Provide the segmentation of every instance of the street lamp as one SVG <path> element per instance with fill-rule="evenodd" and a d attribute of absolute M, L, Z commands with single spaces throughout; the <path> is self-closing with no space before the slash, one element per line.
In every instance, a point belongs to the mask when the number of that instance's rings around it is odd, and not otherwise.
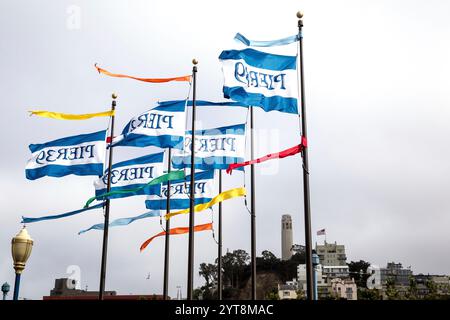
<path fill-rule="evenodd" d="M 8 293 L 10 290 L 10 285 L 6 282 L 2 285 L 1 290 L 3 293 L 3 300 L 6 300 L 6 297 Z"/>
<path fill-rule="evenodd" d="M 13 238 L 11 243 L 12 255 L 14 263 L 14 267 L 16 276 L 15 278 L 14 293 L 13 300 L 18 300 L 20 281 L 21 274 L 25 268 L 26 263 L 32 251 L 33 241 L 24 226 L 18 234 Z"/>

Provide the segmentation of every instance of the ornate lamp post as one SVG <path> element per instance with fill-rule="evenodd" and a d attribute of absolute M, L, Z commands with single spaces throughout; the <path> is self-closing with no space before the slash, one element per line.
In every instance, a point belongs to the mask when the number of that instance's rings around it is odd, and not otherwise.
<path fill-rule="evenodd" d="M 20 281 L 21 274 L 25 268 L 26 263 L 32 251 L 33 241 L 24 226 L 21 230 L 12 240 L 11 244 L 13 261 L 14 261 L 14 267 L 16 276 L 15 278 L 14 293 L 13 300 L 18 300 Z"/>
<path fill-rule="evenodd" d="M 10 290 L 10 285 L 6 282 L 2 285 L 1 290 L 3 293 L 3 300 L 6 300 L 6 297 L 8 293 Z"/>

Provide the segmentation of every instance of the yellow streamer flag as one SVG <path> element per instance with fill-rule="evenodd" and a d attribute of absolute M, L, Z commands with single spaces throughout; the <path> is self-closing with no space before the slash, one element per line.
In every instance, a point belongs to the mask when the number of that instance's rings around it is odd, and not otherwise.
<path fill-rule="evenodd" d="M 28 111 L 30 112 L 30 116 L 32 115 L 36 115 L 42 117 L 51 118 L 61 120 L 84 120 L 96 117 L 105 117 L 114 116 L 116 111 L 112 110 L 103 112 L 86 114 L 69 114 L 61 113 L 46 111 L 34 110 L 36 111 Z"/>
<path fill-rule="evenodd" d="M 241 197 L 246 195 L 246 189 L 242 187 L 240 188 L 236 188 L 225 191 L 219 194 L 210 201 L 206 203 L 196 205 L 194 208 L 194 212 L 199 212 L 207 209 L 213 206 L 214 205 L 229 199 L 237 197 Z M 167 214 L 164 216 L 167 220 L 176 215 L 189 213 L 191 209 L 184 209 L 182 210 Z"/>

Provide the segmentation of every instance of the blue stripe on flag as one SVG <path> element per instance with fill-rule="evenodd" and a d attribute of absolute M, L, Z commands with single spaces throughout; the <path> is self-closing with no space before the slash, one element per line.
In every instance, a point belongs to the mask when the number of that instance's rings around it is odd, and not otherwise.
<path fill-rule="evenodd" d="M 151 217 L 159 217 L 160 215 L 159 211 L 151 211 L 138 216 L 126 218 L 120 218 L 115 220 L 110 223 L 109 224 L 109 228 L 119 226 L 124 226 L 129 224 L 137 220 L 146 218 Z M 93 230 L 103 230 L 104 228 L 104 223 L 100 223 L 94 225 L 87 229 L 83 230 L 78 233 L 80 235 L 88 231 Z"/>
<path fill-rule="evenodd" d="M 161 186 L 160 184 L 156 185 L 136 184 L 132 184 L 134 185 L 128 185 L 120 187 L 111 187 L 111 192 L 116 191 L 124 191 L 141 187 L 145 185 L 146 187 L 135 192 L 134 192 L 115 194 L 108 196 L 109 199 L 119 198 L 123 198 L 132 196 L 137 195 L 159 195 L 161 192 Z M 102 189 L 99 189 L 95 191 L 95 193 L 96 197 L 100 196 L 106 193 L 106 188 Z"/>
<path fill-rule="evenodd" d="M 81 209 L 66 213 L 57 215 L 46 216 L 34 218 L 28 217 L 22 217 L 22 222 L 20 223 L 30 223 L 47 220 L 51 220 L 58 219 L 74 215 L 90 210 L 100 208 L 104 206 L 106 202 L 102 202 L 102 203 L 86 208 Z"/>
<path fill-rule="evenodd" d="M 195 172 L 195 180 L 196 182 L 200 180 L 209 180 L 214 178 L 214 171 L 212 170 L 208 170 L 210 171 L 205 171 Z M 173 185 L 179 183 L 183 183 L 185 182 L 190 183 L 190 175 L 188 175 L 183 179 L 175 180 L 171 180 L 171 185 Z M 163 182 L 163 185 L 167 185 L 167 182 Z"/>
<path fill-rule="evenodd" d="M 242 50 L 225 50 L 220 54 L 219 59 L 224 60 L 238 60 L 243 59 L 247 64 L 252 66 L 258 68 L 277 71 L 282 71 L 290 69 L 295 70 L 297 57 L 295 56 L 288 56 L 271 54 L 259 51 L 252 49 L 246 49 Z"/>
<path fill-rule="evenodd" d="M 296 98 L 283 97 L 279 96 L 266 96 L 262 94 L 258 93 L 252 93 L 245 91 L 245 88 L 241 87 L 223 87 L 223 92 L 225 97 L 242 101 L 247 104 L 260 107 L 267 112 L 275 110 L 277 111 L 294 114 L 298 114 L 297 102 Z"/>
<path fill-rule="evenodd" d="M 163 162 L 164 152 L 159 152 L 161 153 L 158 153 L 147 155 L 137 158 L 132 159 L 117 163 L 113 165 L 112 166 L 113 169 L 118 167 L 122 167 L 132 165 L 140 164 L 155 163 L 159 163 Z"/>
<path fill-rule="evenodd" d="M 212 170 L 216 169 L 221 170 L 226 170 L 230 164 L 239 163 L 244 161 L 244 158 L 231 157 L 227 157 L 214 156 L 210 157 L 204 157 L 206 158 L 195 157 L 194 161 L 194 165 L 195 169 L 206 170 Z M 190 167 L 191 160 L 191 156 L 190 155 L 186 156 L 172 156 L 172 164 L 173 168 L 177 169 L 181 169 L 185 168 Z M 235 169 L 236 170 L 244 171 L 244 166 L 239 168 Z"/>
<path fill-rule="evenodd" d="M 126 135 L 125 135 L 124 139 L 118 142 L 113 145 L 114 147 L 119 146 L 125 146 L 144 147 L 152 145 L 157 146 L 161 148 L 170 148 L 183 149 L 183 143 L 184 137 L 180 136 L 169 135 L 151 136 L 131 133 Z"/>
<path fill-rule="evenodd" d="M 72 174 L 80 176 L 92 175 L 103 176 L 103 164 L 92 163 L 90 164 L 68 165 L 48 165 L 34 169 L 26 169 L 26 178 L 30 180 L 34 180 L 44 176 L 61 177 L 67 175 Z"/>
<path fill-rule="evenodd" d="M 201 100 L 196 100 L 196 106 L 209 106 L 213 107 L 218 106 L 241 107 L 249 108 L 247 107 L 249 106 L 240 102 L 227 101 L 223 102 L 213 102 Z M 172 105 L 176 105 L 178 106 L 183 105 L 183 107 L 186 103 L 186 100 L 174 100 L 172 101 L 165 101 L 159 102 L 160 107 L 161 106 Z M 192 106 L 193 102 L 190 99 L 187 104 L 187 106 Z"/>
<path fill-rule="evenodd" d="M 209 135 L 228 134 L 245 135 L 245 124 L 236 124 L 238 125 L 233 125 L 222 127 L 210 129 L 202 130 L 196 130 L 195 133 L 197 135 L 205 136 Z M 192 131 L 188 131 L 185 133 L 190 135 Z"/>
<path fill-rule="evenodd" d="M 268 47 L 284 45 L 290 44 L 295 42 L 299 40 L 300 39 L 299 35 L 296 35 L 280 39 L 269 41 L 260 41 L 250 40 L 241 34 L 237 33 L 234 38 L 235 40 L 240 42 L 248 46 L 261 47 Z"/>
<path fill-rule="evenodd" d="M 156 199 L 154 200 L 146 200 L 145 203 L 147 209 L 154 210 L 166 210 L 167 206 L 167 200 L 165 199 Z M 189 208 L 190 204 L 190 200 L 188 199 L 170 199 L 170 206 L 171 210 L 175 209 L 176 210 Z M 195 202 L 195 205 L 199 204 L 206 203 L 212 200 L 212 198 L 196 198 L 194 204 Z"/>
<path fill-rule="evenodd" d="M 48 147 L 57 146 L 69 146 L 76 145 L 87 142 L 96 141 L 104 141 L 106 138 L 106 129 L 98 132 L 86 134 L 83 134 L 75 136 L 67 137 L 51 141 L 46 143 L 40 144 L 29 144 L 29 148 L 32 153 Z"/>

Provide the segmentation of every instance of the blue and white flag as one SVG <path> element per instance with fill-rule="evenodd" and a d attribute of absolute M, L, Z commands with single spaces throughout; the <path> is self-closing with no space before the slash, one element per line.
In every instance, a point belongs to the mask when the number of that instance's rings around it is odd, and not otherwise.
<path fill-rule="evenodd" d="M 202 100 L 196 100 L 196 107 L 241 107 L 248 108 L 248 105 L 240 102 L 232 101 L 214 102 Z M 187 100 L 174 100 L 170 101 L 163 101 L 158 103 L 159 106 L 176 106 L 180 107 L 185 105 L 189 106 L 189 107 L 193 105 L 193 101 L 191 100 L 185 101 Z"/>
<path fill-rule="evenodd" d="M 113 139 L 113 146 L 128 146 L 141 147 L 154 146 L 162 148 L 176 148 L 183 140 L 186 127 L 186 121 L 185 104 L 180 104 L 172 105 L 164 105 L 158 106 L 135 117 L 130 120 L 123 130 L 121 135 Z"/>
<path fill-rule="evenodd" d="M 239 33 L 237 33 L 234 38 L 237 41 L 247 46 L 260 47 L 271 47 L 276 46 L 287 45 L 296 42 L 301 38 L 300 34 L 280 39 L 268 41 L 263 41 L 251 40 Z"/>
<path fill-rule="evenodd" d="M 276 110 L 282 112 L 294 114 L 298 114 L 297 100 L 298 94 L 298 90 L 296 66 L 297 57 L 271 54 L 251 49 L 245 49 L 243 50 L 226 50 L 221 53 L 219 57 L 222 63 L 222 69 L 224 76 L 224 85 L 223 89 L 224 97 L 249 105 L 258 106 L 265 110 L 266 112 Z"/>
<path fill-rule="evenodd" d="M 29 148 L 32 153 L 32 157 L 28 161 L 26 168 L 26 178 L 30 180 L 34 180 L 45 176 L 60 177 L 72 174 L 81 176 L 90 175 L 102 176 L 106 152 L 106 130 L 98 132 L 67 137 L 41 144 L 30 144 Z"/>
<path fill-rule="evenodd" d="M 209 171 L 195 172 L 194 195 L 195 193 L 195 205 L 208 202 L 215 196 L 214 191 L 214 171 Z M 189 194 L 190 196 L 190 176 L 186 176 L 184 180 L 179 180 L 171 181 L 170 186 L 170 209 L 184 209 L 189 208 L 190 204 Z M 167 183 L 163 183 L 160 195 L 150 195 L 145 202 L 147 209 L 154 210 L 166 210 L 167 206 L 167 196 L 168 192 Z"/>
<path fill-rule="evenodd" d="M 139 188 L 146 184 L 146 187 L 134 192 L 113 194 L 108 198 L 120 198 L 138 195 L 160 194 L 161 189 L 161 185 L 147 185 L 148 182 L 163 174 L 164 164 L 163 165 L 164 156 L 164 152 L 153 154 L 117 163 L 112 165 L 111 176 L 111 191 L 121 191 Z M 103 176 L 94 182 L 96 197 L 101 196 L 107 192 L 108 169 L 103 175 Z"/>
<path fill-rule="evenodd" d="M 245 124 L 238 124 L 229 126 L 203 130 L 197 130 L 195 133 L 195 155 L 194 164 L 196 169 L 206 170 L 223 169 L 227 169 L 230 164 L 243 162 L 245 157 Z M 184 144 L 184 151 L 175 152 L 172 158 L 172 164 L 174 168 L 178 169 L 190 167 L 191 163 L 191 156 L 192 144 L 191 131 L 187 131 Z"/>

